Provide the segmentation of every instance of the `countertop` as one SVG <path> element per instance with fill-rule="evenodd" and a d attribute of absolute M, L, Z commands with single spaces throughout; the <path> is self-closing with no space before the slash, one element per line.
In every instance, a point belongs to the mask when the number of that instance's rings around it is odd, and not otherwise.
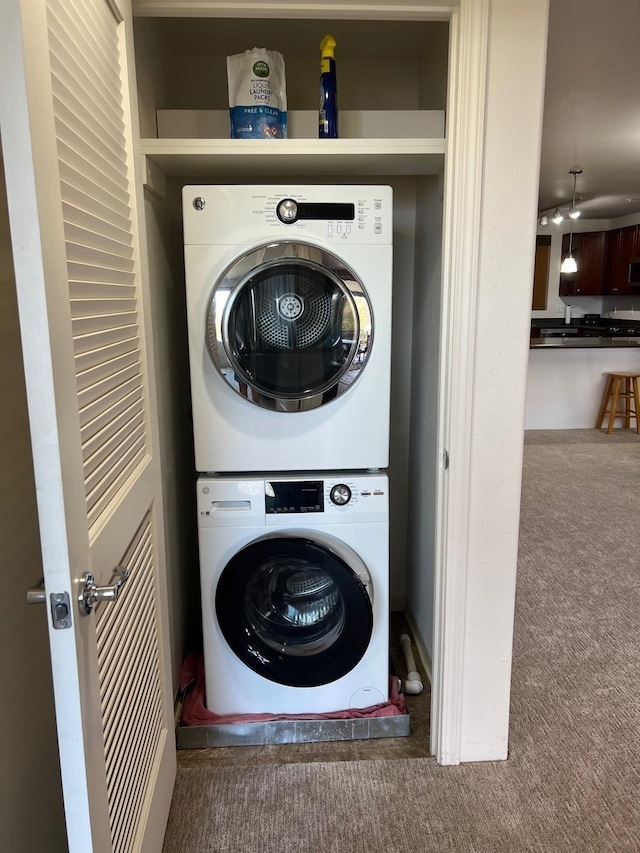
<path fill-rule="evenodd" d="M 593 349 L 616 348 L 635 348 L 640 347 L 640 337 L 585 337 L 571 336 L 566 338 L 560 337 L 530 338 L 530 349 Z"/>

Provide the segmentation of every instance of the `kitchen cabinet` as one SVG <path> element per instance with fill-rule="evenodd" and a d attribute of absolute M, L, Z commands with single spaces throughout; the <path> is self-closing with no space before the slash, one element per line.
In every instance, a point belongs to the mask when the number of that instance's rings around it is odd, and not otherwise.
<path fill-rule="evenodd" d="M 602 231 L 574 233 L 572 241 L 573 256 L 576 260 L 578 268 L 576 273 L 560 273 L 560 279 L 559 292 L 560 296 L 585 296 L 602 295 L 604 286 L 606 232 Z M 564 234 L 562 241 L 562 261 L 568 255 L 570 238 L 569 234 Z"/>
<path fill-rule="evenodd" d="M 630 285 L 628 280 L 630 259 L 640 253 L 640 225 L 633 225 L 607 232 L 604 283 L 604 293 L 613 295 L 630 294 L 638 295 L 638 287 Z"/>
<path fill-rule="evenodd" d="M 547 296 L 549 273 L 549 267 L 551 248 L 551 236 L 547 235 L 538 235 L 536 239 L 536 247 L 534 269 L 534 278 L 532 300 L 532 310 L 545 310 L 547 306 Z"/>

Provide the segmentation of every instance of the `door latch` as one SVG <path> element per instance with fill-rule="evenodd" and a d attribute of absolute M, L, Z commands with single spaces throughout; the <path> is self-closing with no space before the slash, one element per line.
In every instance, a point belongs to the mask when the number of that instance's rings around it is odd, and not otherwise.
<path fill-rule="evenodd" d="M 53 625 L 54 629 L 61 629 L 70 628 L 72 623 L 71 618 L 71 612 L 69 596 L 66 591 L 61 593 L 52 593 L 50 596 L 50 602 Z"/>
<path fill-rule="evenodd" d="M 72 624 L 69 594 L 66 592 L 50 593 L 50 604 L 53 628 L 58 630 L 70 628 Z M 44 578 L 40 578 L 37 585 L 27 590 L 26 600 L 28 604 L 46 603 L 46 594 L 44 586 Z"/>
<path fill-rule="evenodd" d="M 89 615 L 92 611 L 94 606 L 101 601 L 115 601 L 118 597 L 122 588 L 126 582 L 130 575 L 130 571 L 124 566 L 118 566 L 114 569 L 114 573 L 110 585 L 102 587 L 97 586 L 92 572 L 85 572 L 81 578 L 82 588 L 78 597 L 79 608 L 82 615 Z"/>

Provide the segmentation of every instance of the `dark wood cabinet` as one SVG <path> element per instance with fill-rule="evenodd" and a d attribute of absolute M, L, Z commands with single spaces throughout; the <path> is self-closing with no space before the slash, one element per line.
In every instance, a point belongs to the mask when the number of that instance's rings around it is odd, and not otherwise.
<path fill-rule="evenodd" d="M 605 283 L 605 252 L 607 243 L 605 231 L 576 233 L 573 234 L 572 249 L 578 268 L 577 272 L 569 274 L 565 273 L 560 273 L 559 296 L 584 296 L 603 295 Z M 564 234 L 562 241 L 562 261 L 569 254 L 569 234 Z"/>
<path fill-rule="evenodd" d="M 536 248 L 534 268 L 534 279 L 532 299 L 532 310 L 543 310 L 547 308 L 547 297 L 549 273 L 549 266 L 551 250 L 551 235 L 538 235 L 536 238 Z"/>
<path fill-rule="evenodd" d="M 628 280 L 629 274 L 629 263 L 631 258 L 640 254 L 640 225 L 634 225 L 607 232 L 604 286 L 604 293 L 613 295 L 620 294 L 638 294 L 638 287 L 630 285 Z"/>

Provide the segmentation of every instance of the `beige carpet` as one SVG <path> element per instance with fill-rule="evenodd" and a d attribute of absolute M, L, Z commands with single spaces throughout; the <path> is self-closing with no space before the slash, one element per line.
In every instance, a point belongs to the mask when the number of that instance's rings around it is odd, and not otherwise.
<path fill-rule="evenodd" d="M 561 853 L 640 852 L 640 438 L 627 432 L 608 437 L 593 430 L 528 433 L 526 443 L 512 697 L 511 753 L 508 762 L 445 768 L 428 759 L 180 769 L 166 838 L 165 853 L 236 853 L 358 853 L 423 851 L 469 853 L 534 851 Z"/>

